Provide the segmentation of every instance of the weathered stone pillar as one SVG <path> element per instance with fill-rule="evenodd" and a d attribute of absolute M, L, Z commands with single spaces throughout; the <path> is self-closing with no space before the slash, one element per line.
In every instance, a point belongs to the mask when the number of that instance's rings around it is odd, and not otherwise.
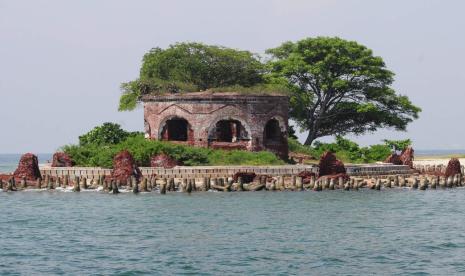
<path fill-rule="evenodd" d="M 291 184 L 290 188 L 291 190 L 295 190 L 296 188 L 296 177 L 297 176 L 293 175 L 291 177 Z"/>
<path fill-rule="evenodd" d="M 102 188 L 103 186 L 103 191 L 107 191 L 108 189 L 108 185 L 107 180 L 104 180 L 103 183 Z"/>
<path fill-rule="evenodd" d="M 452 176 L 448 176 L 450 177 L 447 177 L 447 181 L 446 183 L 447 187 L 452 188 L 453 186 L 453 180 Z"/>
<path fill-rule="evenodd" d="M 81 188 L 83 189 L 87 189 L 87 179 L 84 177 L 82 177 L 81 180 Z"/>
<path fill-rule="evenodd" d="M 447 186 L 445 178 L 441 176 L 439 182 L 439 187 L 442 188 L 446 188 Z"/>
<path fill-rule="evenodd" d="M 168 180 L 167 178 L 163 178 L 162 181 L 166 187 L 165 186 L 166 191 L 170 191 L 171 186 L 170 188 Z"/>
<path fill-rule="evenodd" d="M 27 187 L 27 179 L 24 175 L 24 177 L 22 177 L 21 184 L 21 188 L 26 189 Z"/>
<path fill-rule="evenodd" d="M 208 178 L 206 177 L 204 177 L 202 181 L 200 190 L 203 191 L 207 191 L 207 186 Z"/>
<path fill-rule="evenodd" d="M 377 179 L 376 181 L 375 188 L 376 190 L 380 190 L 381 188 L 381 179 Z"/>
<path fill-rule="evenodd" d="M 344 179 L 343 177 L 339 177 L 338 180 L 338 187 L 339 189 L 343 189 L 344 187 Z M 354 182 L 354 180 L 350 178 L 349 181 L 349 185 L 353 186 Z"/>
<path fill-rule="evenodd" d="M 76 192 L 80 192 L 81 189 L 80 188 L 79 178 L 76 177 L 76 179 L 74 183 L 73 191 Z"/>
<path fill-rule="evenodd" d="M 298 177 L 300 176 L 296 177 L 296 186 L 298 191 L 302 191 L 303 189 L 303 184 L 302 177 Z"/>
<path fill-rule="evenodd" d="M 148 182 L 146 177 L 145 176 L 142 180 L 141 185 L 141 191 L 144 192 L 148 192 Z"/>
<path fill-rule="evenodd" d="M 119 192 L 119 180 L 114 181 L 113 179 L 111 182 L 112 188 L 111 192 L 114 194 L 118 194 Z"/>
<path fill-rule="evenodd" d="M 166 194 L 167 186 L 167 184 L 166 179 L 163 179 L 160 184 L 160 194 Z"/>
<path fill-rule="evenodd" d="M 54 189 L 53 182 L 51 178 L 50 177 L 48 178 L 47 189 L 52 190 L 50 189 Z"/>
<path fill-rule="evenodd" d="M 175 179 L 173 178 L 169 178 L 168 182 L 169 180 L 170 191 L 174 191 L 176 190 L 175 187 Z"/>
<path fill-rule="evenodd" d="M 331 178 L 330 180 L 329 187 L 327 187 L 331 190 L 334 190 L 335 188 L 335 183 L 334 178 Z"/>
<path fill-rule="evenodd" d="M 187 193 L 191 193 L 193 189 L 193 185 L 192 181 L 193 183 L 192 179 L 189 179 L 187 183 L 186 191 Z"/>
<path fill-rule="evenodd" d="M 139 192 L 139 187 L 137 181 L 135 181 L 133 182 L 133 186 L 132 190 L 134 194 L 140 193 Z"/>
<path fill-rule="evenodd" d="M 279 176 L 278 181 L 279 190 L 284 191 L 285 189 L 285 187 L 284 176 Z"/>
<path fill-rule="evenodd" d="M 419 189 L 422 190 L 426 190 L 427 186 L 427 179 L 423 177 L 423 178 L 420 179 Z"/>
<path fill-rule="evenodd" d="M 242 191 L 244 190 L 242 178 L 240 175 L 237 179 L 238 183 L 237 181 L 237 191 Z"/>

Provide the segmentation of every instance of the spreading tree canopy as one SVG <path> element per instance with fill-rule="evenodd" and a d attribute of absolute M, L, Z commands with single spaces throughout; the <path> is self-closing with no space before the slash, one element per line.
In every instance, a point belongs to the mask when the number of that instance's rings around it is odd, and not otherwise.
<path fill-rule="evenodd" d="M 144 55 L 140 76 L 137 80 L 122 84 L 123 93 L 120 99 L 119 111 L 134 109 L 141 95 L 160 92 L 187 92 L 200 91 L 212 88 L 232 86 L 249 87 L 262 82 L 263 69 L 263 65 L 255 55 L 248 51 L 239 50 L 218 46 L 207 45 L 200 43 L 177 43 L 166 48 L 168 49 L 154 48 Z"/>
<path fill-rule="evenodd" d="M 393 81 L 394 73 L 387 69 L 385 64 L 381 57 L 374 56 L 371 50 L 356 42 L 343 40 L 339 38 L 318 37 L 305 39 L 295 42 L 286 42 L 276 48 L 266 51 L 272 58 L 269 63 L 271 74 L 275 79 L 286 81 L 293 89 L 290 106 L 290 115 L 297 123 L 301 129 L 310 131 L 304 144 L 309 145 L 317 138 L 330 135 L 343 135 L 348 133 L 361 134 L 381 128 L 393 128 L 397 130 L 405 130 L 408 123 L 417 118 L 421 109 L 413 105 L 407 96 L 397 94 L 391 87 Z"/>

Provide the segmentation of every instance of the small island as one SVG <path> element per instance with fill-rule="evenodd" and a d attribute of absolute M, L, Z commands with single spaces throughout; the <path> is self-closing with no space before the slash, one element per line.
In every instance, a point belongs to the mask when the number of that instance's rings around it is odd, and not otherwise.
<path fill-rule="evenodd" d="M 160 193 L 179 191 L 190 193 L 194 191 L 249 191 L 355 190 L 366 188 L 378 190 L 395 187 L 408 187 L 420 190 L 462 186 L 464 170 L 458 159 L 452 158 L 447 166 L 414 165 L 414 151 L 409 140 L 384 140 L 383 144 L 362 147 L 342 136 L 346 134 L 362 134 L 381 128 L 405 130 L 408 124 L 419 116 L 421 109 L 413 105 L 407 97 L 396 93 L 391 86 L 394 74 L 387 69 L 383 61 L 363 45 L 338 38 L 319 37 L 286 43 L 267 51 L 271 58 L 264 62 L 251 52 L 199 43 L 180 43 L 172 45 L 166 49 L 154 48 L 144 55 L 139 79 L 121 84 L 120 111 L 130 111 L 142 104 L 144 109 L 144 132 L 126 132 L 118 124 L 106 123 L 79 137 L 79 144 L 63 146 L 53 157 L 53 163 L 40 167 L 37 157 L 33 153 L 23 154 L 15 173 L 0 175 L 0 187 L 6 191 L 33 189 L 93 190 L 117 193 L 121 190 L 128 190 L 134 193 L 156 191 Z M 309 131 L 304 144 L 298 142 L 294 129 L 289 123 L 290 118 L 301 131 Z M 314 139 L 336 135 L 335 143 L 320 143 Z"/>

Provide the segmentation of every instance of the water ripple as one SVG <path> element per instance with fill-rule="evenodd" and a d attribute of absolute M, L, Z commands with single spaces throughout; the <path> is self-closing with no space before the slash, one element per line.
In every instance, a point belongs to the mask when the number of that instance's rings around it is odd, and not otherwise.
<path fill-rule="evenodd" d="M 172 193 L 165 196 L 156 193 L 108 195 L 100 192 L 86 193 L 71 193 L 55 191 L 0 193 L 0 275 L 28 275 L 33 274 L 56 275 L 108 274 L 121 275 L 185 274 L 190 275 L 246 274 L 267 275 L 319 275 L 347 275 L 386 274 L 425 275 L 464 274 L 465 268 L 462 257 L 465 253 L 465 212 L 460 206 L 465 200 L 465 190 L 407 191 L 394 190 L 378 191 L 302 193 L 285 192 L 281 193 L 258 192 L 254 193 L 194 193 L 189 196 L 182 193 Z"/>

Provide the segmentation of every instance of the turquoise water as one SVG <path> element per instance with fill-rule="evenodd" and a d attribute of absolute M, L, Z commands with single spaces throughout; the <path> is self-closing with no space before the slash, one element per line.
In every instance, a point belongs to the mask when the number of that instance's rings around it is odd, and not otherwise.
<path fill-rule="evenodd" d="M 465 188 L 445 190 L 415 191 L 396 189 L 382 191 L 364 190 L 360 191 L 292 192 L 195 193 L 191 194 L 173 193 L 163 196 L 155 192 L 136 195 L 129 193 L 114 195 L 97 192 L 26 191 L 13 193 L 0 192 L 0 275 L 82 275 L 95 274 L 138 275 L 142 274 L 263 275 L 365 275 L 370 274 L 393 275 L 456 275 L 465 273 L 465 207 Z"/>

